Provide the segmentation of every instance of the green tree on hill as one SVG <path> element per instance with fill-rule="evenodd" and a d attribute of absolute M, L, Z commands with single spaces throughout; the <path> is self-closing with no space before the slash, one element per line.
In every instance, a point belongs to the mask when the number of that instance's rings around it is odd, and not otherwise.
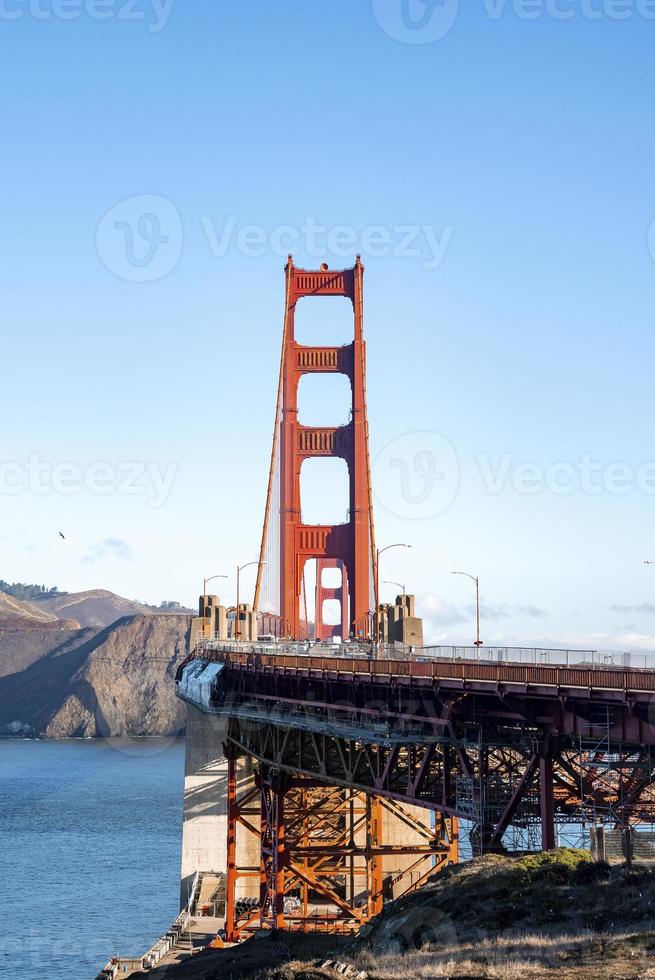
<path fill-rule="evenodd" d="M 58 586 L 47 587 L 43 585 L 20 583 L 15 582 L 11 584 L 5 581 L 0 579 L 0 590 L 18 600 L 23 601 L 30 601 L 49 598 L 64 594 L 58 590 Z"/>

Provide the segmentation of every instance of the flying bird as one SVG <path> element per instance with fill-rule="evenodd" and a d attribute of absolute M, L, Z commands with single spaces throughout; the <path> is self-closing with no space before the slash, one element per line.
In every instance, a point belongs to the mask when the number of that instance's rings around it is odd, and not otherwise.
<path fill-rule="evenodd" d="M 66 540 L 65 537 L 61 531 L 59 531 L 59 536 L 64 540 Z"/>

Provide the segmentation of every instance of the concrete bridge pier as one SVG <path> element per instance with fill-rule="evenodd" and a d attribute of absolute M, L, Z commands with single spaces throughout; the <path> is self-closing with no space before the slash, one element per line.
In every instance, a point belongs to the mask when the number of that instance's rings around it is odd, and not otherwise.
<path fill-rule="evenodd" d="M 191 704 L 187 704 L 187 713 L 180 901 L 181 909 L 187 906 L 192 883 L 196 872 L 211 872 L 225 875 L 227 870 L 228 797 L 228 761 L 222 749 L 227 737 L 227 718 L 203 712 Z M 242 877 L 237 884 L 236 897 L 257 896 L 259 892 L 259 840 L 238 826 L 236 837 L 237 860 L 241 868 L 253 871 L 253 877 Z M 236 765 L 240 797 L 252 792 L 258 812 L 258 796 L 255 791 L 252 759 L 241 757 Z"/>
<path fill-rule="evenodd" d="M 227 733 L 227 720 L 217 715 L 211 716 L 188 704 L 187 710 L 182 846 L 180 908 L 186 907 L 195 872 L 207 872 L 226 873 L 227 802 L 227 761 L 221 749 Z"/>

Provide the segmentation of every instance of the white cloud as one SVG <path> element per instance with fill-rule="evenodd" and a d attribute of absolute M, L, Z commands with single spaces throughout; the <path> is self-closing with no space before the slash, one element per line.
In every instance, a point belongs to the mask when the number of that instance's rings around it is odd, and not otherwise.
<path fill-rule="evenodd" d="M 128 561 L 132 560 L 134 556 L 132 551 L 128 544 L 123 540 L 118 538 L 108 538 L 99 543 L 90 546 L 87 553 L 81 560 L 83 564 L 94 564 L 99 561 L 106 559 L 116 559 L 124 561 Z"/>
<path fill-rule="evenodd" d="M 655 652 L 655 635 L 642 634 L 632 631 L 602 632 L 567 632 L 547 634 L 520 635 L 505 633 L 488 634 L 485 638 L 487 645 L 519 647 L 535 647 L 544 649 L 575 650 L 590 650 L 614 652 L 646 653 Z"/>
<path fill-rule="evenodd" d="M 417 604 L 419 608 L 419 614 L 433 622 L 442 625 L 466 622 L 470 619 L 470 614 L 464 611 L 462 608 L 447 602 L 442 598 L 434 594 L 425 594 L 417 598 Z"/>
<path fill-rule="evenodd" d="M 532 618 L 547 618 L 550 614 L 548 611 L 541 608 L 530 605 L 515 607 L 515 611 L 520 614 Z"/>
<path fill-rule="evenodd" d="M 461 605 L 450 603 L 437 595 L 429 593 L 417 596 L 417 615 L 422 616 L 424 623 L 424 639 L 427 644 L 445 643 L 449 645 L 454 643 L 458 644 L 462 642 L 460 635 L 453 637 L 452 628 L 464 624 L 475 625 L 476 608 L 474 602 Z M 530 618 L 544 618 L 549 616 L 548 611 L 534 606 L 512 606 L 508 604 L 490 605 L 481 603 L 481 619 L 483 624 L 525 615 Z M 513 645 L 526 645 L 524 640 Z"/>

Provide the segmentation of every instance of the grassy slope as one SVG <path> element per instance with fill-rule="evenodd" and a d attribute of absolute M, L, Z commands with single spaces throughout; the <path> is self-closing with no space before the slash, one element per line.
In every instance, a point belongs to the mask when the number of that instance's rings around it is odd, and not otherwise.
<path fill-rule="evenodd" d="M 326 957 L 350 963 L 373 980 L 407 980 L 437 977 L 478 978 L 592 980 L 599 978 L 655 978 L 655 871 L 592 865 L 586 851 L 560 850 L 518 859 L 490 855 L 453 868 L 413 895 L 388 905 L 383 915 L 369 925 L 358 939 L 337 945 L 329 957 L 324 946 L 312 951 L 312 936 L 304 937 L 303 945 L 284 936 L 255 939 L 232 949 L 202 953 L 190 963 L 167 969 L 166 978 L 215 980 L 239 977 L 306 980 L 339 975 L 319 967 Z M 156 980 L 160 971 L 151 971 L 147 977 Z"/>

